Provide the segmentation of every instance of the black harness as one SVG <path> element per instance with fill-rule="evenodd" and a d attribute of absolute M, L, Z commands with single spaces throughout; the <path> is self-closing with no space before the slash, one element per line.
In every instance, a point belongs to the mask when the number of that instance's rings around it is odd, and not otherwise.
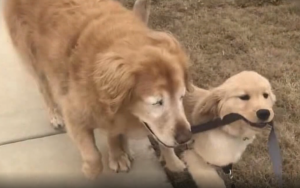
<path fill-rule="evenodd" d="M 243 120 L 248 123 L 252 126 L 258 128 L 263 128 L 267 125 L 271 125 L 271 131 L 269 135 L 268 142 L 268 147 L 270 158 L 272 162 L 273 170 L 275 175 L 278 180 L 280 186 L 281 188 L 283 184 L 282 175 L 282 162 L 280 149 L 277 138 L 276 133 L 275 135 L 274 125 L 273 121 L 269 122 L 266 124 L 256 124 L 252 123 L 245 118 L 241 115 L 236 113 L 232 113 L 223 117 L 223 119 L 219 118 L 213 120 L 199 125 L 193 126 L 192 125 L 191 130 L 193 134 L 203 132 L 214 129 L 220 127 L 221 127 L 239 120 Z M 224 173 L 228 175 L 232 178 L 232 164 L 228 164 L 227 166 L 221 167 L 222 168 Z M 235 187 L 234 183 L 233 185 L 232 183 L 231 188 Z"/>

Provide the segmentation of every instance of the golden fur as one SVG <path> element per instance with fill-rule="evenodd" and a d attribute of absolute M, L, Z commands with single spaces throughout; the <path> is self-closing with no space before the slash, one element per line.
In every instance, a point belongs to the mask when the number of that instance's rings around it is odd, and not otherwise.
<path fill-rule="evenodd" d="M 52 124 L 57 128 L 66 124 L 67 131 L 79 150 L 83 161 L 82 170 L 88 178 L 96 178 L 102 170 L 101 154 L 95 145 L 93 132 L 94 128 L 100 128 L 108 132 L 109 160 L 109 167 L 116 171 L 129 171 L 131 161 L 127 147 L 127 137 L 140 137 L 152 133 L 163 146 L 173 147 L 186 142 L 191 138 L 190 126 L 185 116 L 182 102 L 182 98 L 188 86 L 187 64 L 188 60 L 178 41 L 171 34 L 150 30 L 145 23 L 148 17 L 139 17 L 139 6 L 135 7 L 134 12 L 126 9 L 117 2 L 110 0 L 7 0 L 5 6 L 5 18 L 12 41 L 28 69 L 36 79 L 47 107 Z"/>

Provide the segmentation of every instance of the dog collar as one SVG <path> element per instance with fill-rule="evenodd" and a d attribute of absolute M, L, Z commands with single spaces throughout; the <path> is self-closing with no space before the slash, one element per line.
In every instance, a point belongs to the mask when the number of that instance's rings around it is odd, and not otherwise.
<path fill-rule="evenodd" d="M 251 123 L 246 118 L 239 114 L 235 113 L 232 113 L 227 115 L 222 118 L 218 118 L 208 122 L 194 126 L 191 127 L 191 130 L 193 134 L 194 134 L 207 131 L 230 124 L 234 122 L 239 120 L 243 120 L 253 126 L 257 128 L 263 128 L 267 125 L 271 125 L 271 129 L 268 140 L 268 149 L 273 168 L 274 173 L 277 178 L 278 178 L 278 182 L 282 188 L 283 183 L 282 176 L 282 162 L 280 149 L 277 137 L 275 131 L 274 126 L 274 122 L 272 121 L 265 124 L 264 125 Z"/>

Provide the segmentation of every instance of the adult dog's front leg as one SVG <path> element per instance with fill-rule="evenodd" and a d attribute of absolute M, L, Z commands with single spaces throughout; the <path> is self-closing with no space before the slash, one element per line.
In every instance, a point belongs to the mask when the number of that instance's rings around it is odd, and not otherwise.
<path fill-rule="evenodd" d="M 45 74 L 41 72 L 42 73 L 36 74 L 36 78 L 39 88 L 41 94 L 42 94 L 46 108 L 48 112 L 48 115 L 50 119 L 50 122 L 55 129 L 60 129 L 65 127 L 64 122 L 60 109 L 58 105 L 54 99 L 52 90 L 51 89 L 50 84 Z"/>
<path fill-rule="evenodd" d="M 66 126 L 68 135 L 72 138 L 73 142 L 75 143 L 79 150 L 83 161 L 82 168 L 82 170 L 85 175 L 88 179 L 95 179 L 99 176 L 103 169 L 102 161 L 102 157 L 96 145 L 94 135 L 93 129 L 89 129 L 84 120 L 80 119 L 77 118 L 81 116 L 78 116 L 70 113 L 66 113 Z"/>
<path fill-rule="evenodd" d="M 127 172 L 130 170 L 131 164 L 132 159 L 128 152 L 128 147 L 127 138 L 126 138 L 122 135 L 110 135 L 108 136 L 109 156 L 109 166 L 113 171 L 118 172 Z"/>
<path fill-rule="evenodd" d="M 165 166 L 166 168 L 173 172 L 183 172 L 186 168 L 186 167 L 183 161 L 181 161 L 177 155 L 176 156 L 175 152 L 173 148 L 168 148 L 159 144 L 161 153 L 160 158 L 160 160 L 165 161 L 166 165 Z"/>

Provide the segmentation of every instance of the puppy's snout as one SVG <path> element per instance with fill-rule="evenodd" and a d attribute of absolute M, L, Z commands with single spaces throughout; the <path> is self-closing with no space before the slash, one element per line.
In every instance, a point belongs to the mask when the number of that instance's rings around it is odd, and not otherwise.
<path fill-rule="evenodd" d="M 261 109 L 257 111 L 256 114 L 259 119 L 263 121 L 267 120 L 270 116 L 270 111 L 266 109 Z"/>
<path fill-rule="evenodd" d="M 188 142 L 192 137 L 192 134 L 190 130 L 182 126 L 177 126 L 176 132 L 175 135 L 175 139 L 178 144 L 184 144 Z"/>

